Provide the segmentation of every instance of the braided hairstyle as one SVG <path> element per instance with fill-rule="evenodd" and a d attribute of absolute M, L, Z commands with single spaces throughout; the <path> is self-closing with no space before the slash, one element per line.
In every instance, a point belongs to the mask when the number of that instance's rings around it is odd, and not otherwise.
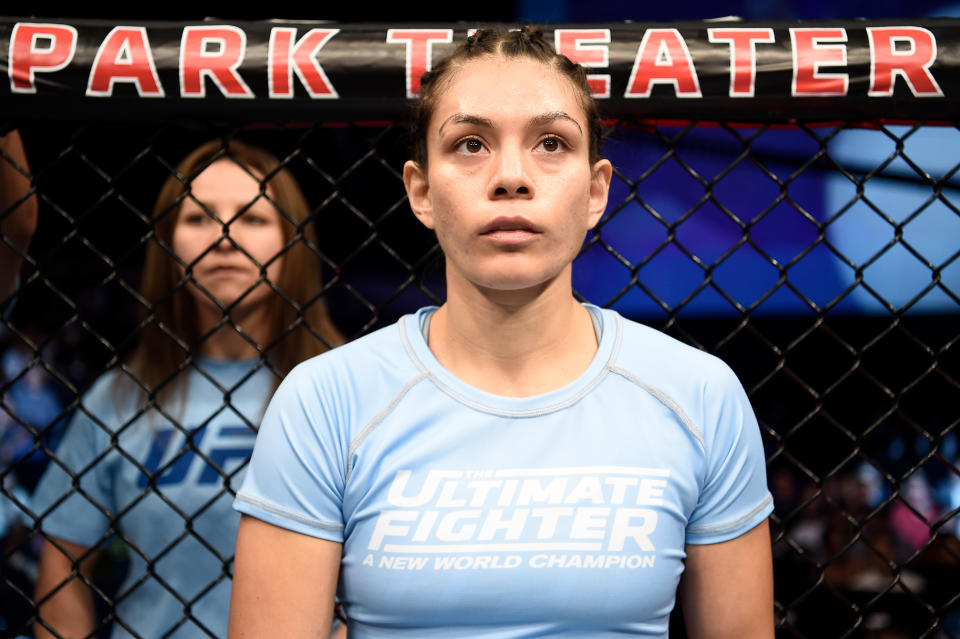
<path fill-rule="evenodd" d="M 412 160 L 422 167 L 427 167 L 427 135 L 429 124 L 439 99 L 458 69 L 470 61 L 485 57 L 528 58 L 546 65 L 568 78 L 576 90 L 580 104 L 586 116 L 589 133 L 589 159 L 591 164 L 601 159 L 600 149 L 602 133 L 602 126 L 597 106 L 591 94 L 583 67 L 570 61 L 567 57 L 556 53 L 553 47 L 545 38 L 541 29 L 530 26 L 524 26 L 517 30 L 508 30 L 500 28 L 480 29 L 468 38 L 431 70 L 422 75 L 420 96 L 414 111 L 411 133 Z"/>

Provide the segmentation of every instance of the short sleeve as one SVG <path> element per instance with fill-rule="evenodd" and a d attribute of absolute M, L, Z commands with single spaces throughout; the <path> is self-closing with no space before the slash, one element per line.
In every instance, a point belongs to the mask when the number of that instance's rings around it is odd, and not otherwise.
<path fill-rule="evenodd" d="M 698 502 L 688 521 L 685 542 L 693 544 L 706 544 L 717 543 L 738 537 L 762 522 L 773 511 L 773 501 L 766 482 L 765 458 L 758 423 L 745 393 L 735 374 L 724 364 L 721 373 L 709 381 L 704 389 L 703 404 L 703 427 L 706 452 L 706 475 Z"/>
<path fill-rule="evenodd" d="M 106 408 L 103 394 L 110 395 L 103 379 L 83 400 L 83 407 L 76 410 L 68 427 L 42 477 L 33 496 L 33 510 L 40 519 L 44 533 L 86 546 L 95 546 L 107 535 L 110 527 L 110 516 L 116 509 L 111 477 L 110 435 L 98 421 L 111 418 L 100 408 Z"/>
<path fill-rule="evenodd" d="M 342 542 L 344 538 L 343 496 L 346 478 L 346 437 L 339 428 L 341 420 L 335 397 L 325 396 L 331 390 L 313 372 L 317 358 L 295 368 L 280 385 L 270 402 L 259 431 L 249 467 L 234 504 L 236 510 L 280 527 L 331 541 Z"/>

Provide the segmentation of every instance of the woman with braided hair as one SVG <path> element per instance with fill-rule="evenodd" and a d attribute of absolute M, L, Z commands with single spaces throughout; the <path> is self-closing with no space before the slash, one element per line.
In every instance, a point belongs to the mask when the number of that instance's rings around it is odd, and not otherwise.
<path fill-rule="evenodd" d="M 426 308 L 358 341 L 299 365 L 282 383 L 266 412 L 248 473 L 234 505 L 241 513 L 230 637 L 313 637 L 329 623 L 329 601 L 340 599 L 351 637 L 667 637 L 669 615 L 680 592 L 689 635 L 698 639 L 771 639 L 774 631 L 768 515 L 772 510 L 759 431 L 747 398 L 734 374 L 718 359 L 572 296 L 571 265 L 587 234 L 604 213 L 613 167 L 600 156 L 600 122 L 581 67 L 556 54 L 537 29 L 480 30 L 425 77 L 413 129 L 413 156 L 402 173 L 411 208 L 420 221 L 435 232 L 445 255 L 447 298 L 443 306 Z"/>

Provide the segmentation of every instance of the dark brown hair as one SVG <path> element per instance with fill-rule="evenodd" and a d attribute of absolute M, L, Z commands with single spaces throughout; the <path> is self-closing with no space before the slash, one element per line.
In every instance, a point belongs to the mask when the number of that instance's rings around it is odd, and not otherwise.
<path fill-rule="evenodd" d="M 333 324 L 322 296 L 321 262 L 316 250 L 316 236 L 309 218 L 309 207 L 293 175 L 269 151 L 235 140 L 213 140 L 197 148 L 180 163 L 161 188 L 155 207 L 153 236 L 147 247 L 141 289 L 142 296 L 149 305 L 139 343 L 129 361 L 130 368 L 145 386 L 147 394 L 166 398 L 183 384 L 178 373 L 185 365 L 188 353 L 199 349 L 202 343 L 196 301 L 187 286 L 189 279 L 172 250 L 173 233 L 183 201 L 190 197 L 190 182 L 215 161 L 232 161 L 260 181 L 262 194 L 275 205 L 284 220 L 281 225 L 284 243 L 282 267 L 277 282 L 268 282 L 274 292 L 264 303 L 272 305 L 269 343 L 255 345 L 279 374 L 284 375 L 298 363 L 344 342 L 344 338 Z"/>
<path fill-rule="evenodd" d="M 493 29 L 480 29 L 457 47 L 454 51 L 421 77 L 421 89 L 413 117 L 411 129 L 411 158 L 422 167 L 427 167 L 427 135 L 429 124 L 440 96 L 450 81 L 455 71 L 467 62 L 486 56 L 500 56 L 510 58 L 529 58 L 547 65 L 568 78 L 576 89 L 581 106 L 586 116 L 589 132 L 589 156 L 591 164 L 601 158 L 602 125 L 596 103 L 591 94 L 584 68 L 572 62 L 565 56 L 556 53 L 553 47 L 544 37 L 542 30 L 529 26 L 524 26 L 517 30 Z"/>

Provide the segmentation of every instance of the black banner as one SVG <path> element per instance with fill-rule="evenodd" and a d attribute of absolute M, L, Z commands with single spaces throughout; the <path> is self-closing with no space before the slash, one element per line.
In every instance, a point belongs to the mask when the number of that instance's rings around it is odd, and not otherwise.
<path fill-rule="evenodd" d="M 385 120 L 405 117 L 419 86 L 420 75 L 467 36 L 472 24 L 345 24 L 321 22 L 112 22 L 66 19 L 42 20 L 0 18 L 0 63 L 7 76 L 0 91 L 0 115 L 31 118 L 152 120 L 190 117 L 231 121 Z M 960 116 L 960 19 L 923 19 L 910 21 L 784 22 L 771 23 L 709 22 L 665 24 L 556 24 L 543 27 L 559 52 L 586 66 L 604 117 L 760 121 L 889 120 L 947 120 Z"/>

